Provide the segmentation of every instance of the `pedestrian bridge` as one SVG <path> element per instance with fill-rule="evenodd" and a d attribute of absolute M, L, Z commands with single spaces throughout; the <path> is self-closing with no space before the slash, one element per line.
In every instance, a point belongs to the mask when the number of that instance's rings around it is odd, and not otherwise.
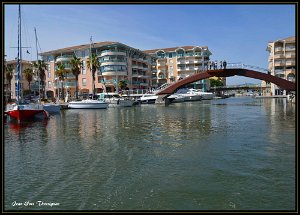
<path fill-rule="evenodd" d="M 183 86 L 200 80 L 205 79 L 212 77 L 229 77 L 237 75 L 252 78 L 263 80 L 267 82 L 270 82 L 285 90 L 290 91 L 296 91 L 296 83 L 274 76 L 270 75 L 268 70 L 257 67 L 247 65 L 243 64 L 236 64 L 230 63 L 226 69 L 221 69 L 202 71 L 189 76 L 182 79 L 169 85 L 165 88 L 157 92 L 156 95 L 172 94 L 179 88 Z"/>

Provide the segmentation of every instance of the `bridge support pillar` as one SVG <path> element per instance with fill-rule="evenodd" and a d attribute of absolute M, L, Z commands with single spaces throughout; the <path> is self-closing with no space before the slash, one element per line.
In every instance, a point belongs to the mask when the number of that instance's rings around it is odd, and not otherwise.
<path fill-rule="evenodd" d="M 155 104 L 165 104 L 165 106 L 167 106 L 171 103 L 170 99 L 166 98 L 170 95 L 158 95 L 158 98 L 156 99 Z"/>

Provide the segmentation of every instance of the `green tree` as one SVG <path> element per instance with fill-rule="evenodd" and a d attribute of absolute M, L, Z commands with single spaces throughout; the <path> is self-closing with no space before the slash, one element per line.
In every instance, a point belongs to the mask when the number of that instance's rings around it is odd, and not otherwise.
<path fill-rule="evenodd" d="M 61 86 L 62 92 L 61 91 L 62 98 L 60 99 L 64 99 L 64 90 L 63 83 L 66 76 L 69 72 L 69 71 L 65 69 L 65 65 L 63 63 L 59 62 L 58 61 L 57 66 L 55 72 L 56 76 L 58 77 L 61 82 Z"/>
<path fill-rule="evenodd" d="M 42 60 L 38 60 L 38 61 L 33 63 L 34 68 L 36 68 L 38 72 L 38 76 L 40 80 L 40 84 L 42 85 L 42 97 L 44 100 L 45 96 L 45 80 L 46 76 L 45 72 L 47 67 L 47 64 Z"/>
<path fill-rule="evenodd" d="M 212 87 L 216 87 L 223 86 L 223 82 L 220 80 L 210 79 L 210 86 Z"/>
<path fill-rule="evenodd" d="M 82 64 L 81 59 L 76 57 L 76 55 L 74 55 L 70 62 L 71 66 L 71 70 L 73 75 L 75 76 L 76 80 L 76 99 L 78 99 L 78 77 L 81 71 Z"/>
<path fill-rule="evenodd" d="M 97 58 L 97 56 L 94 52 L 87 60 L 87 67 L 91 70 L 92 74 L 93 82 L 93 95 L 95 95 L 95 74 L 98 69 L 99 71 L 100 65 L 100 64 Z"/>
<path fill-rule="evenodd" d="M 28 82 L 29 88 L 29 93 L 31 93 L 31 88 L 30 83 L 32 82 L 33 78 L 33 69 L 31 68 L 26 68 L 24 71 L 25 77 Z"/>
<path fill-rule="evenodd" d="M 119 89 L 123 90 L 126 89 L 127 85 L 126 81 L 124 80 L 120 80 L 122 81 L 119 81 L 118 85 Z"/>

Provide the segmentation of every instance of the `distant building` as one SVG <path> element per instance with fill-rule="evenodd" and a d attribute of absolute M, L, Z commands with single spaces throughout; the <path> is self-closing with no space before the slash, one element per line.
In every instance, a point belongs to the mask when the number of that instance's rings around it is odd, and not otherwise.
<path fill-rule="evenodd" d="M 10 94 L 10 98 L 12 99 L 16 99 L 17 78 L 17 62 L 16 60 L 6 61 L 6 66 L 11 67 L 12 69 L 12 77 L 10 85 L 9 86 L 9 81 L 6 77 L 6 75 L 4 72 L 4 95 L 7 99 L 8 98 Z M 21 80 L 21 89 L 24 90 L 20 93 L 24 93 L 24 91 L 29 90 L 29 86 L 28 82 L 25 77 L 25 75 L 23 71 L 28 68 L 32 68 L 32 62 L 23 60 L 21 66 L 21 75 L 22 73 Z M 32 84 L 34 81 L 33 79 Z"/>
<path fill-rule="evenodd" d="M 267 50 L 270 54 L 268 59 L 269 63 L 268 69 L 271 71 L 271 75 L 272 75 L 291 81 L 295 82 L 296 78 L 296 61 L 295 63 L 296 53 L 295 38 L 294 36 L 283 39 L 277 40 L 273 42 L 269 42 L 268 45 Z M 271 83 L 271 94 L 274 95 L 282 95 L 286 94 L 285 90 L 279 88 L 278 86 Z"/>
<path fill-rule="evenodd" d="M 184 78 L 193 74 L 202 72 L 207 70 L 210 55 L 212 55 L 207 46 L 181 46 L 183 47 L 163 48 L 156 49 L 150 50 L 144 50 L 144 52 L 149 54 L 156 59 L 156 64 L 157 65 L 153 64 L 153 70 L 157 71 L 155 75 L 153 72 L 153 78 L 152 83 L 154 87 L 160 86 L 166 83 L 170 83 L 178 81 L 180 79 Z M 208 79 L 198 81 L 193 84 L 195 87 L 206 91 L 210 89 L 210 83 Z"/>

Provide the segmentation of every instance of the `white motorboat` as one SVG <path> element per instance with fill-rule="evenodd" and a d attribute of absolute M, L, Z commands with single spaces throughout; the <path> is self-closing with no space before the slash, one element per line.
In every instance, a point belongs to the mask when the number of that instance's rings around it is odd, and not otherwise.
<path fill-rule="evenodd" d="M 153 94 L 143 94 L 139 99 L 140 103 L 143 104 L 155 104 L 155 102 L 158 97 L 157 95 Z"/>
<path fill-rule="evenodd" d="M 135 100 L 129 98 L 121 97 L 119 94 L 115 93 L 104 93 L 105 101 L 106 102 L 109 104 L 109 107 L 131 107 L 135 104 Z M 100 95 L 99 93 L 98 95 Z"/>
<path fill-rule="evenodd" d="M 106 109 L 108 108 L 108 104 L 104 99 L 104 94 L 101 94 L 98 98 L 97 100 L 88 99 L 80 101 L 73 101 L 69 102 L 68 107 L 72 109 Z"/>
<path fill-rule="evenodd" d="M 198 95 L 202 96 L 202 99 L 205 100 L 209 100 L 213 99 L 215 95 L 213 93 L 209 92 L 203 92 L 202 90 L 198 89 L 184 89 L 188 92 L 193 92 Z"/>
<path fill-rule="evenodd" d="M 185 89 L 180 89 L 175 93 L 167 98 L 172 100 L 170 101 L 173 103 L 185 102 L 190 101 L 200 101 L 202 100 L 202 96 L 193 91 L 188 90 L 190 89 L 183 88 Z"/>

